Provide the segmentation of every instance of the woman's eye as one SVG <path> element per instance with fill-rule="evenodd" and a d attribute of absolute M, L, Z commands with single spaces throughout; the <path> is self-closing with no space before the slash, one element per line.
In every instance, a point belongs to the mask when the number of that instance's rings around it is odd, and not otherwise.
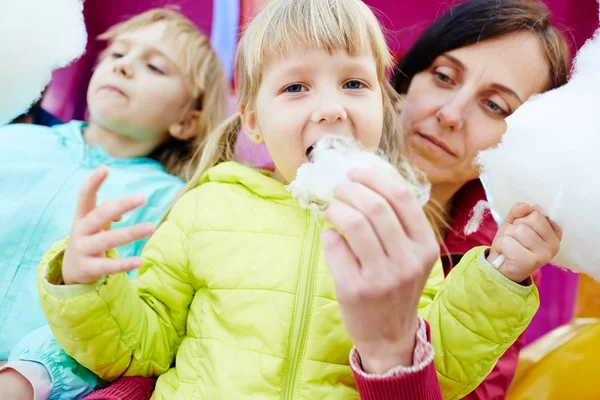
<path fill-rule="evenodd" d="M 364 84 L 361 82 L 356 80 L 353 80 L 346 82 L 344 85 L 345 88 L 350 89 L 360 89 L 364 87 Z"/>
<path fill-rule="evenodd" d="M 434 73 L 436 80 L 442 83 L 446 84 L 450 84 L 452 83 L 452 79 L 447 75 L 443 73 L 439 72 L 434 72 Z"/>
<path fill-rule="evenodd" d="M 113 52 L 112 51 L 111 56 L 114 59 L 118 59 L 123 57 L 123 54 L 118 52 Z"/>
<path fill-rule="evenodd" d="M 496 114 L 503 115 L 507 114 L 507 112 L 503 109 L 496 103 L 490 100 L 486 100 L 485 103 L 486 107 L 492 112 Z"/>
<path fill-rule="evenodd" d="M 306 89 L 303 85 L 299 84 L 294 84 L 286 87 L 285 91 L 288 92 L 293 93 L 297 93 L 305 91 Z"/>

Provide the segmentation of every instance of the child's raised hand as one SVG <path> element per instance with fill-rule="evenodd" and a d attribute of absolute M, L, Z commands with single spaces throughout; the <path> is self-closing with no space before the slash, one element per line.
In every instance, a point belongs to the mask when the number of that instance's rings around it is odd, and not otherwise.
<path fill-rule="evenodd" d="M 98 190 L 108 175 L 108 168 L 103 166 L 97 169 L 84 184 L 79 196 L 77 209 L 71 232 L 70 239 L 65 252 L 62 268 L 63 280 L 65 284 L 85 284 L 94 282 L 101 277 L 105 275 L 128 271 L 138 268 L 141 264 L 141 259 L 137 257 L 118 259 L 110 259 L 106 257 L 106 252 L 117 247 L 139 240 L 152 234 L 154 227 L 151 223 L 145 223 L 125 228 L 110 230 L 110 223 L 119 221 L 124 214 L 145 204 L 145 199 L 142 195 L 136 194 L 117 200 L 108 200 L 97 206 L 96 197 Z"/>
<path fill-rule="evenodd" d="M 439 247 L 432 229 L 421 207 L 407 186 L 391 176 L 373 170 L 354 171 L 349 174 L 350 182 L 339 187 L 335 193 L 335 201 L 327 209 L 325 218 L 334 224 L 346 237 L 331 229 L 324 232 L 322 240 L 329 267 L 336 285 L 336 294 L 345 326 L 362 359 L 363 368 L 368 372 L 383 372 L 398 365 L 411 365 L 418 325 L 417 308 L 426 282 L 439 253 Z"/>
<path fill-rule="evenodd" d="M 493 242 L 487 260 L 494 264 L 503 275 L 515 282 L 520 283 L 525 280 L 535 271 L 552 260 L 559 251 L 562 232 L 559 226 L 549 218 L 545 216 L 537 206 L 532 207 L 524 203 L 517 203 L 511 209 L 505 220 L 499 229 Z"/>

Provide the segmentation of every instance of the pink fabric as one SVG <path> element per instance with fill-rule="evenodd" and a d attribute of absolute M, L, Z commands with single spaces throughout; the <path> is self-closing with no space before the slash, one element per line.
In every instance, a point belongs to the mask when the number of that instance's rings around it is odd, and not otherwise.
<path fill-rule="evenodd" d="M 361 400 L 442 400 L 442 395 L 433 360 L 433 348 L 430 343 L 429 328 L 427 323 L 422 320 L 417 336 L 417 340 L 412 367 L 398 367 L 381 376 L 363 373 L 360 363 L 360 358 L 356 351 L 351 352 L 351 364 Z"/>
<path fill-rule="evenodd" d="M 5 370 L 12 369 L 18 372 L 29 381 L 33 388 L 34 392 L 34 400 L 44 400 L 48 399 L 52 388 L 51 379 L 45 367 L 40 364 L 34 362 L 20 361 L 12 361 L 14 362 L 9 362 L 0 366 L 0 373 Z"/>
<path fill-rule="evenodd" d="M 126 377 L 118 380 L 106 388 L 101 390 L 95 391 L 83 399 L 85 400 L 147 400 L 151 398 L 156 382 L 154 379 L 141 377 Z"/>
<path fill-rule="evenodd" d="M 369 379 L 384 379 L 388 377 L 398 377 L 404 375 L 413 373 L 424 370 L 433 360 L 434 352 L 432 345 L 428 342 L 427 335 L 427 329 L 425 321 L 419 317 L 419 327 L 416 336 L 416 343 L 413 355 L 412 365 L 410 367 L 404 366 L 398 366 L 380 375 L 367 373 L 363 371 L 360 356 L 356 348 L 353 348 L 350 354 L 350 364 L 355 374 L 359 374 L 362 378 Z"/>

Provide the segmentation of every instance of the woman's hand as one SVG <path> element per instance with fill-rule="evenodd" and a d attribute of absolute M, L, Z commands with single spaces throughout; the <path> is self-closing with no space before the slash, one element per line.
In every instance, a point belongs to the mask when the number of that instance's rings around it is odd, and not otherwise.
<path fill-rule="evenodd" d="M 559 251 L 562 232 L 559 226 L 549 218 L 545 216 L 537 206 L 532 207 L 524 203 L 517 203 L 512 208 L 497 233 L 488 256 L 487 260 L 494 264 L 503 275 L 515 282 L 520 283 L 524 281 L 535 271 L 552 260 Z M 499 258 L 502 254 L 503 258 Z"/>
<path fill-rule="evenodd" d="M 418 325 L 417 309 L 419 300 L 431 270 L 439 255 L 439 247 L 432 229 L 420 205 L 405 184 L 386 174 L 373 170 L 353 171 L 349 174 L 350 182 L 339 187 L 335 193 L 335 200 L 327 209 L 325 218 L 335 225 L 345 236 L 332 229 L 324 232 L 322 238 L 324 249 L 336 286 L 336 294 L 346 328 L 361 357 L 365 372 L 382 373 L 398 365 L 411 366 Z"/>
<path fill-rule="evenodd" d="M 94 282 L 101 277 L 105 275 L 128 271 L 138 268 L 141 264 L 141 259 L 137 257 L 118 259 L 110 259 L 106 257 L 106 252 L 117 247 L 136 241 L 151 235 L 155 228 L 150 222 L 110 231 L 111 222 L 119 221 L 124 214 L 145 204 L 145 200 L 142 195 L 136 194 L 117 200 L 108 200 L 97 206 L 96 197 L 98 190 L 108 175 L 108 168 L 103 166 L 97 169 L 84 184 L 79 195 L 78 205 L 62 267 L 63 280 L 65 284 L 85 284 Z"/>

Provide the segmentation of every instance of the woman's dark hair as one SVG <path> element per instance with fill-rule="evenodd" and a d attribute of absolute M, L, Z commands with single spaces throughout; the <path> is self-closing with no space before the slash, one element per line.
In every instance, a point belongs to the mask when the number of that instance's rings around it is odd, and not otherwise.
<path fill-rule="evenodd" d="M 561 86 L 567 81 L 570 68 L 570 56 L 569 47 L 562 33 L 553 26 L 549 9 L 541 2 L 534 0 L 468 0 L 452 9 L 431 25 L 401 59 L 394 70 L 392 84 L 398 93 L 405 94 L 413 77 L 430 66 L 437 57 L 449 51 L 508 34 L 525 31 L 531 32 L 538 37 L 550 67 L 550 80 L 547 86 L 547 90 Z"/>

